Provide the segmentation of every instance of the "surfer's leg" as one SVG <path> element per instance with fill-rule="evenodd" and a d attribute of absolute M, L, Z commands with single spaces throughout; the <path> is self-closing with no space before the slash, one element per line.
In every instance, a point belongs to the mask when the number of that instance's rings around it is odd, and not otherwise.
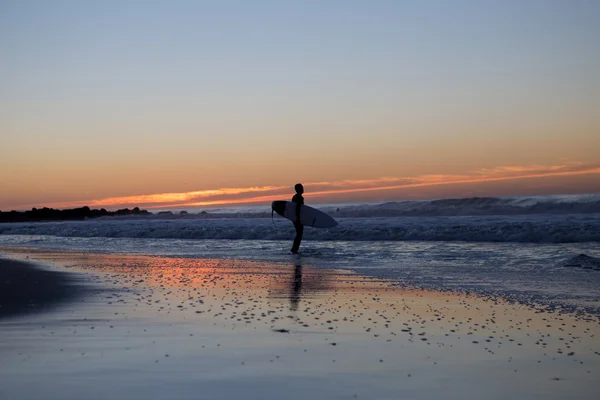
<path fill-rule="evenodd" d="M 296 235 L 294 239 L 293 246 L 291 250 L 292 253 L 297 254 L 299 249 L 303 234 L 304 227 L 302 224 L 298 224 L 294 224 L 296 231 Z"/>

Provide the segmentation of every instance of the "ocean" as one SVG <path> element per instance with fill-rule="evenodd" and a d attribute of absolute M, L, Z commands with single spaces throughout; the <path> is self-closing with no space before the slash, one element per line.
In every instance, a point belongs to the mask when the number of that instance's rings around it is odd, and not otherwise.
<path fill-rule="evenodd" d="M 600 194 L 583 195 L 451 199 L 358 204 L 319 204 L 314 206 L 334 217 L 340 225 L 330 229 L 306 229 L 299 257 L 289 253 L 294 232 L 291 222 L 271 213 L 269 206 L 235 207 L 199 210 L 172 210 L 171 214 L 145 216 L 109 217 L 83 221 L 73 221 L 0 224 L 0 246 L 7 248 L 34 248 L 99 253 L 136 254 L 181 258 L 201 258 L 262 261 L 356 272 L 364 276 L 383 279 L 398 285 L 440 290 L 471 292 L 573 312 L 600 313 Z"/>

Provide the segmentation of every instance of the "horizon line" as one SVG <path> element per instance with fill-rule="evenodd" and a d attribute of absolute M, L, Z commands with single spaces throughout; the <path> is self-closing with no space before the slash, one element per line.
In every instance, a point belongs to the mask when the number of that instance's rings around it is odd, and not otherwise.
<path fill-rule="evenodd" d="M 414 188 L 455 185 L 567 176 L 600 174 L 600 165 L 577 162 L 569 162 L 557 165 L 504 166 L 477 170 L 461 175 L 431 174 L 412 177 L 385 177 L 374 179 L 307 182 L 303 184 L 316 190 L 304 193 L 306 198 L 315 198 L 355 193 L 366 193 Z M 127 208 L 136 206 L 145 209 L 161 209 L 191 207 L 208 207 L 264 203 L 278 199 L 282 196 L 289 194 L 290 187 L 286 185 L 271 185 L 267 186 L 252 186 L 244 188 L 224 188 L 172 193 L 161 193 L 113 197 L 66 202 L 53 202 L 48 204 L 48 208 L 77 208 L 87 206 L 91 208 Z M 31 203 L 9 208 L 25 210 L 36 208 Z M 444 198 L 465 198 L 465 196 L 425 196 L 421 199 Z M 382 201 L 403 201 L 397 198 Z M 501 196 L 483 196 L 472 197 L 503 197 Z M 342 203 L 346 201 L 338 200 L 333 202 Z M 363 202 L 369 202 L 366 198 Z"/>
<path fill-rule="evenodd" d="M 495 196 L 461 196 L 439 197 L 429 197 L 405 199 L 377 201 L 337 201 L 314 203 L 315 204 L 329 205 L 334 204 L 378 204 L 400 202 L 413 202 L 426 201 L 449 200 L 496 198 L 500 199 L 505 198 L 523 198 L 559 196 L 564 197 L 589 196 L 600 196 L 600 191 L 598 192 L 566 193 L 558 193 L 534 195 L 517 195 Z M 169 208 L 154 208 L 148 209 L 138 206 L 119 208 L 107 208 L 103 207 L 95 208 L 85 204 L 70 208 L 57 208 L 46 206 L 36 206 L 26 209 L 0 210 L 0 213 L 27 212 L 34 210 L 51 209 L 59 211 L 63 211 L 83 208 L 87 207 L 91 210 L 99 210 L 104 209 L 109 212 L 124 210 L 132 210 L 137 208 L 141 211 L 147 211 L 153 214 L 153 212 L 170 211 Z M 257 207 L 261 205 L 251 201 L 246 203 L 232 203 L 234 207 L 240 207 L 244 205 Z M 218 205 L 204 206 L 191 205 L 189 208 L 202 209 L 210 209 L 217 208 Z M 180 206 L 176 206 L 171 209 L 180 209 Z"/>

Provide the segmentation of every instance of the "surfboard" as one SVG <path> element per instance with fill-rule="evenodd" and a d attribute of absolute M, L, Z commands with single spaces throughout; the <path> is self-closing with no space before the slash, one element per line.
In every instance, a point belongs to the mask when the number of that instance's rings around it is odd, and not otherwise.
<path fill-rule="evenodd" d="M 301 205 L 300 214 L 300 221 L 303 225 L 318 228 L 329 228 L 334 227 L 338 224 L 334 219 L 323 212 L 309 206 Z M 288 219 L 294 223 L 296 220 L 296 203 L 287 201 L 274 201 L 272 204 L 272 210 L 283 217 Z"/>

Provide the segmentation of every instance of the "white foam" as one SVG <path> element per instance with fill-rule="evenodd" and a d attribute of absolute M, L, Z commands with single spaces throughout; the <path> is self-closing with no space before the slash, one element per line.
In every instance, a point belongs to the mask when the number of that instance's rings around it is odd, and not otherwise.
<path fill-rule="evenodd" d="M 555 215 L 456 217 L 389 217 L 337 218 L 339 226 L 329 229 L 305 229 L 305 240 L 336 241 L 444 241 L 489 242 L 556 243 L 600 242 L 600 214 Z M 153 238 L 158 239 L 222 239 L 271 240 L 293 238 L 294 232 L 292 224 L 282 218 L 235 218 L 206 218 L 114 219 L 106 218 L 94 220 L 35 223 L 22 223 L 0 224 L 0 235 L 46 235 L 68 237 Z"/>

